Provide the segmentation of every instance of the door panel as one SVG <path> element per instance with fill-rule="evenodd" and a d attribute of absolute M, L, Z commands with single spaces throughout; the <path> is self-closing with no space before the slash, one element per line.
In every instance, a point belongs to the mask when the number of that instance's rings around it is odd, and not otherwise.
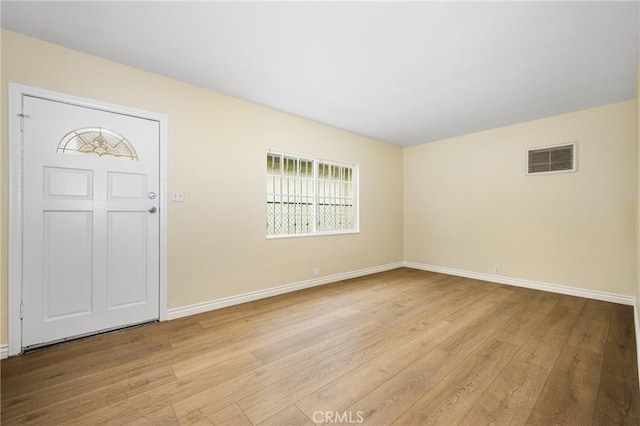
<path fill-rule="evenodd" d="M 24 309 L 22 347 L 28 347 L 159 318 L 159 212 L 151 214 L 150 209 L 158 206 L 159 200 L 147 197 L 149 192 L 159 193 L 159 122 L 23 95 L 23 113 L 29 117 L 24 123 L 24 162 L 23 299 Z"/>
<path fill-rule="evenodd" d="M 63 198 L 86 199 L 92 199 L 93 183 L 93 172 L 90 170 L 84 170 L 53 167 L 44 167 L 44 198 Z"/>
<path fill-rule="evenodd" d="M 43 235 L 44 273 L 45 320 L 50 321 L 63 318 L 88 314 L 92 311 L 92 291 L 91 284 L 93 272 L 92 251 L 92 239 L 93 227 L 92 212 L 80 211 L 45 211 Z"/>
<path fill-rule="evenodd" d="M 146 276 L 147 272 L 146 263 L 147 237 L 146 232 L 147 212 L 108 212 L 108 262 L 107 267 L 109 298 L 109 309 L 117 308 L 146 302 L 147 298 L 146 289 Z"/>
<path fill-rule="evenodd" d="M 147 197 L 147 175 L 141 174 L 123 173 L 109 172 L 108 177 L 108 188 L 109 200 L 126 199 L 132 199 L 145 200 Z"/>

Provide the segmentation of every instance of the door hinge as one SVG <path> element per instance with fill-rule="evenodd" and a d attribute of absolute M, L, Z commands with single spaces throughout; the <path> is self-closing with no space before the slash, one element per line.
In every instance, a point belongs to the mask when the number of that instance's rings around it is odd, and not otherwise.
<path fill-rule="evenodd" d="M 24 304 L 21 304 L 20 307 L 20 319 L 23 319 L 24 317 Z"/>
<path fill-rule="evenodd" d="M 30 116 L 26 114 L 20 113 L 16 115 L 21 118 L 20 119 L 20 130 L 23 131 L 24 131 L 24 118 L 30 118 Z"/>

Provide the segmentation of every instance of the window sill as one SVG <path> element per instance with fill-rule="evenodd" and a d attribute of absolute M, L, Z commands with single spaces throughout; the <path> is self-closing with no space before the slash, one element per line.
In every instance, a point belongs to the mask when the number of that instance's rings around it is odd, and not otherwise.
<path fill-rule="evenodd" d="M 265 237 L 266 240 L 288 239 L 290 238 L 313 237 L 340 235 L 358 234 L 361 232 L 358 230 L 352 230 L 348 231 L 336 231 L 320 232 L 305 234 L 299 234 L 277 235 L 270 235 Z"/>

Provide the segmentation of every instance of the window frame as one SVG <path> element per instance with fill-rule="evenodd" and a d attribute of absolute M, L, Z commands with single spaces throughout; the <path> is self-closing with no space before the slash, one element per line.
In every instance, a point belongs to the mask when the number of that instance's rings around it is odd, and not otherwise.
<path fill-rule="evenodd" d="M 289 158 L 304 161 L 311 161 L 313 165 L 313 188 L 312 207 L 313 227 L 312 231 L 307 233 L 285 234 L 266 234 L 265 239 L 272 239 L 295 238 L 334 235 L 339 235 L 356 234 L 360 232 L 359 225 L 359 168 L 358 164 L 332 160 L 328 160 L 317 157 L 278 150 L 269 149 L 266 154 L 267 160 L 270 155 L 277 155 L 283 158 Z M 353 229 L 341 230 L 330 230 L 318 231 L 319 182 L 319 168 L 320 164 L 325 164 L 331 166 L 343 167 L 350 168 L 352 173 Z M 270 175 L 267 167 L 264 174 L 266 182 Z M 270 194 L 268 190 L 265 194 L 268 198 Z"/>

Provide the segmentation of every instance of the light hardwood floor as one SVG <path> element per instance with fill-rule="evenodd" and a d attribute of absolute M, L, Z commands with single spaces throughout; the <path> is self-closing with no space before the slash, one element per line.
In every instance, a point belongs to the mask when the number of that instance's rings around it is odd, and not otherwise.
<path fill-rule="evenodd" d="M 1 407 L 2 424 L 141 424 L 312 425 L 317 422 L 375 425 L 481 425 L 485 424 L 526 425 L 639 425 L 639 391 L 632 307 L 489 283 L 403 268 L 163 323 L 159 323 L 80 340 L 7 359 L 2 362 Z"/>

